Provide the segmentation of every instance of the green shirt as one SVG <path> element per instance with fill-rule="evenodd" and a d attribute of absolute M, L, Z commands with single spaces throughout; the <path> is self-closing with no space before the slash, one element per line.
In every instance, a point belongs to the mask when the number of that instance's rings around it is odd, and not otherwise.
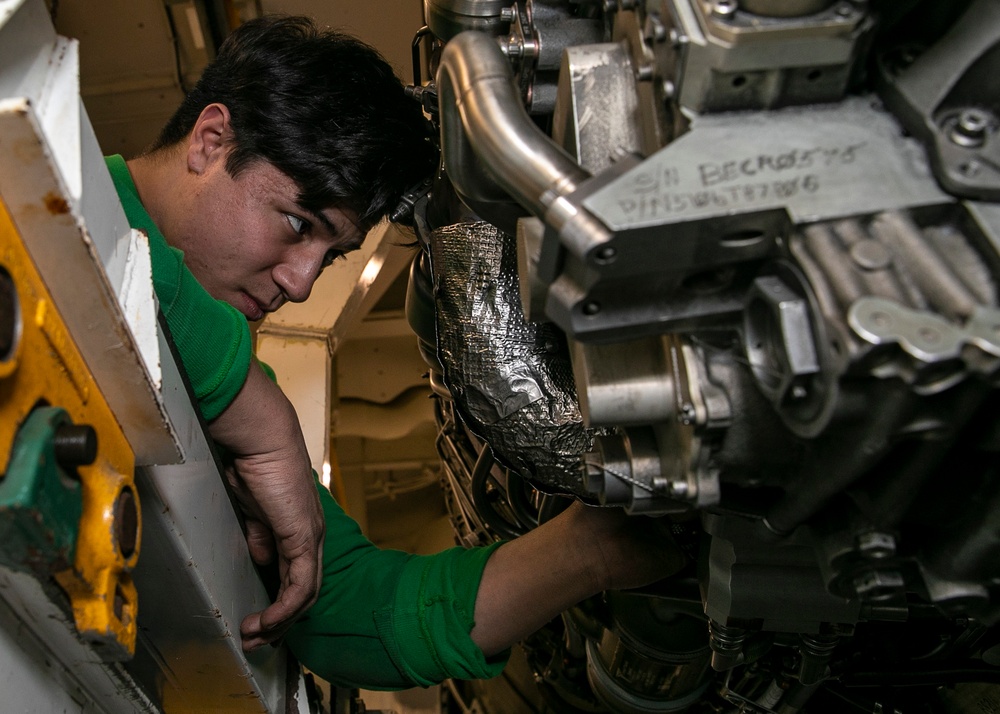
<path fill-rule="evenodd" d="M 285 640 L 302 665 L 336 685 L 372 689 L 391 689 L 433 685 L 448 678 L 471 679 L 498 676 L 506 662 L 506 655 L 487 660 L 470 638 L 475 600 L 485 564 L 495 547 L 467 549 L 455 547 L 429 557 L 379 549 L 364 537 L 356 523 L 342 511 L 328 491 L 317 482 L 326 524 L 323 558 L 323 578 L 317 602 L 290 630 Z M 105 158 L 131 227 L 143 229 L 149 237 L 154 287 L 167 325 L 203 416 L 209 421 L 226 409 L 243 385 L 252 358 L 248 325 L 243 315 L 226 303 L 215 300 L 204 290 L 183 263 L 183 253 L 169 245 L 144 208 L 123 158 L 117 155 Z"/>

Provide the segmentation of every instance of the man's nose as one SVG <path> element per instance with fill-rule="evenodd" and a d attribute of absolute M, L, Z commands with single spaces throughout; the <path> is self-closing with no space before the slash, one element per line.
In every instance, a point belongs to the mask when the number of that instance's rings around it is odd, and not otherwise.
<path fill-rule="evenodd" d="M 322 265 L 322 254 L 317 257 L 303 252 L 282 263 L 274 268 L 273 276 L 289 302 L 303 302 L 309 297 L 312 288 L 321 271 Z"/>

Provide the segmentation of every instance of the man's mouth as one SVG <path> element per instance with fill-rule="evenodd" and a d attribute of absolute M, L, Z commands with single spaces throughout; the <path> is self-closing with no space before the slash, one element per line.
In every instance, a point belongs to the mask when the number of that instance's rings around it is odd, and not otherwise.
<path fill-rule="evenodd" d="M 266 312 L 263 306 L 255 299 L 245 292 L 240 293 L 243 303 L 243 309 L 240 311 L 251 321 L 257 321 L 263 318 Z"/>

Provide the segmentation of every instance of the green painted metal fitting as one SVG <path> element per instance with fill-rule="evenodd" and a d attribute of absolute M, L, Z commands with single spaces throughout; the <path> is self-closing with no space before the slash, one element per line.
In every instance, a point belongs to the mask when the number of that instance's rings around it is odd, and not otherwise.
<path fill-rule="evenodd" d="M 65 471 L 60 465 L 56 453 L 56 434 L 73 423 L 63 409 L 55 407 L 39 407 L 32 411 L 20 428 L 14 440 L 7 472 L 0 477 L 0 563 L 12 569 L 47 577 L 72 566 L 82 511 L 82 488 L 74 473 Z"/>

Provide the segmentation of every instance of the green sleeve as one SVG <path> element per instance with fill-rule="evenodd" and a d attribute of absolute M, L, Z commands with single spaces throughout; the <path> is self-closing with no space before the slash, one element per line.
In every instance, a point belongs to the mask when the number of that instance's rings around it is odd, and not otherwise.
<path fill-rule="evenodd" d="M 163 315 L 203 417 L 210 422 L 227 408 L 244 384 L 250 364 L 252 348 L 249 326 L 244 316 L 229 304 L 211 298 L 183 262 L 183 253 L 169 245 L 141 203 L 127 166 L 120 155 L 106 157 L 106 162 L 131 227 L 144 230 L 149 238 L 154 288 Z"/>
<path fill-rule="evenodd" d="M 365 538 L 356 523 L 342 511 L 326 489 L 318 485 L 326 523 L 323 582 L 317 603 L 292 627 L 285 640 L 303 666 L 338 686 L 372 689 L 397 689 L 432 685 L 449 678 L 470 679 L 498 676 L 507 662 L 507 654 L 488 660 L 470 638 L 475 600 L 485 564 L 496 546 L 469 549 L 453 548 L 426 557 L 378 548 Z"/>

